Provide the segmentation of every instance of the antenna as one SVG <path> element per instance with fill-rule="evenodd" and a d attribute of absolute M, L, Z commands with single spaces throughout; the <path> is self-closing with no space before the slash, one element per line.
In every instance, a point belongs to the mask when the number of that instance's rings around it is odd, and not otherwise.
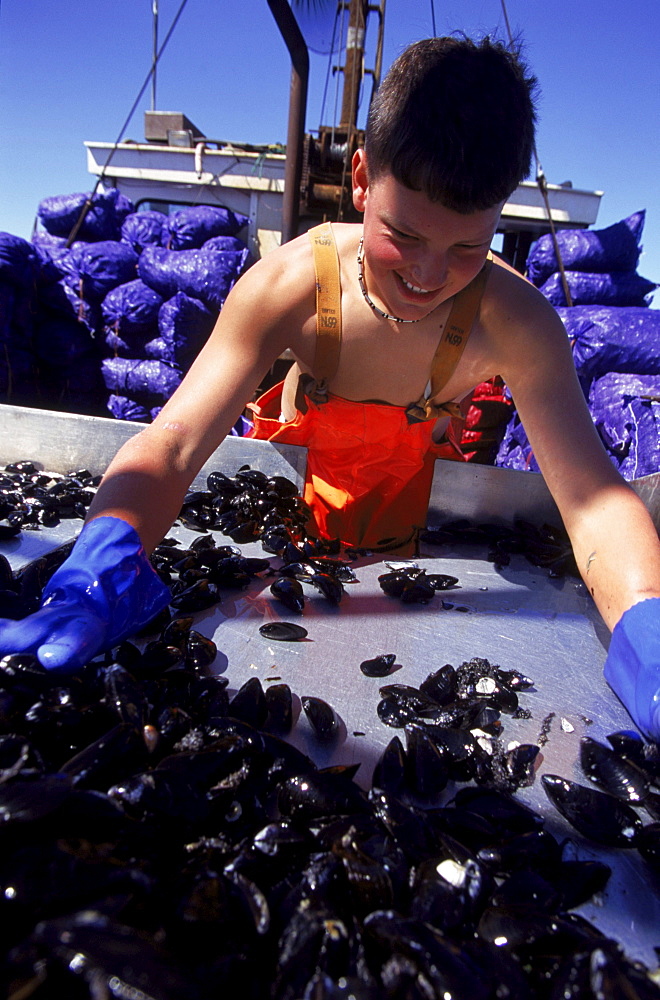
<path fill-rule="evenodd" d="M 156 85 L 158 49 L 158 0 L 152 0 L 152 63 L 151 86 L 151 110 L 154 111 L 156 107 Z"/>

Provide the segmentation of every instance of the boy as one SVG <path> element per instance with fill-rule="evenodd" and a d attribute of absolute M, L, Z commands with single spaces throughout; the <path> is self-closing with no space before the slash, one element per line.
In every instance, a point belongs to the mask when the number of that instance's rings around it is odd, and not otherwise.
<path fill-rule="evenodd" d="M 660 688 L 660 544 L 646 509 L 617 473 L 602 448 L 579 386 L 565 332 L 553 309 L 534 287 L 488 255 L 503 203 L 529 171 L 534 139 L 533 81 L 502 45 L 451 38 L 426 40 L 410 47 L 393 65 L 370 110 L 365 147 L 353 159 L 354 204 L 363 214 L 363 225 L 336 225 L 291 241 L 255 264 L 231 291 L 212 336 L 183 383 L 152 425 L 124 445 L 109 467 L 72 555 L 47 586 L 43 609 L 24 621 L 0 626 L 0 650 L 36 650 L 44 666 L 71 669 L 136 629 L 167 601 L 146 557 L 177 517 L 188 483 L 222 440 L 269 367 L 289 347 L 297 359 L 284 384 L 256 404 L 256 435 L 309 446 L 306 498 L 312 506 L 318 532 L 356 544 L 387 548 L 406 541 L 424 521 L 434 457 L 452 453 L 450 419 L 475 385 L 498 374 L 506 381 L 571 540 L 578 566 L 605 622 L 616 631 L 606 669 L 611 682 L 643 730 L 660 736 L 654 695 Z"/>

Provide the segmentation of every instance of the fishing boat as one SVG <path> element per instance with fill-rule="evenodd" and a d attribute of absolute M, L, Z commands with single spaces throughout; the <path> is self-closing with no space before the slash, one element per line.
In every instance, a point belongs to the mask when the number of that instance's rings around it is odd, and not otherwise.
<path fill-rule="evenodd" d="M 278 148 L 210 138 L 182 111 L 147 110 L 144 115 L 144 142 L 85 141 L 88 168 L 98 190 L 118 189 L 139 208 L 154 208 L 166 212 L 188 205 L 223 205 L 248 217 L 248 245 L 256 257 L 323 220 L 352 221 L 354 217 L 350 187 L 350 163 L 353 152 L 365 137 L 357 122 L 359 92 L 370 76 L 376 88 L 380 77 L 385 0 L 374 6 L 363 0 L 350 0 L 342 71 L 343 91 L 339 121 L 319 128 L 313 135 L 304 129 L 309 66 L 307 45 L 287 0 L 269 0 L 269 6 L 292 58 L 291 87 L 287 144 Z M 503 208 L 498 230 L 503 257 L 522 273 L 531 243 L 553 229 L 582 229 L 595 225 L 603 192 L 576 189 L 570 182 L 548 184 L 541 171 L 536 180 L 522 182 Z M 377 31 L 370 69 L 365 44 L 367 19 L 377 18 Z"/>
<path fill-rule="evenodd" d="M 583 584 L 573 576 L 555 577 L 514 552 L 508 565 L 496 565 L 466 534 L 462 540 L 423 541 L 415 562 L 429 573 L 451 574 L 459 584 L 422 604 L 399 604 L 378 585 L 384 559 L 368 553 L 353 553 L 355 580 L 336 607 L 312 592 L 300 617 L 308 633 L 307 642 L 280 643 L 263 639 L 259 626 L 292 617 L 269 593 L 269 577 L 256 575 L 244 589 L 223 594 L 222 601 L 197 616 L 194 627 L 218 645 L 213 674 L 226 676 L 233 696 L 256 678 L 265 689 L 275 681 L 288 684 L 297 697 L 318 696 L 333 707 L 337 724 L 332 740 L 322 741 L 301 711 L 286 739 L 323 768 L 357 770 L 356 782 L 364 792 L 393 734 L 376 713 L 379 683 L 359 670 L 361 662 L 389 650 L 397 655 L 395 681 L 417 687 L 431 671 L 475 657 L 528 676 L 535 685 L 524 696 L 524 711 L 477 737 L 487 746 L 513 752 L 518 744 L 536 748 L 535 767 L 516 793 L 522 804 L 537 812 L 565 855 L 611 868 L 608 884 L 550 933 L 563 941 L 583 917 L 600 933 L 589 959 L 594 982 L 611 967 L 619 944 L 631 959 L 655 969 L 660 900 L 640 852 L 591 841 L 554 808 L 543 790 L 542 777 L 556 775 L 588 784 L 580 769 L 580 741 L 586 737 L 604 744 L 609 733 L 630 729 L 630 718 L 601 677 L 609 637 Z M 341 124 L 313 136 L 300 129 L 302 101 L 293 102 L 286 150 L 210 139 L 183 112 L 146 112 L 144 143 L 87 141 L 88 167 L 102 190 L 119 189 L 138 208 L 174 209 L 195 204 L 221 205 L 246 216 L 249 247 L 257 257 L 326 217 L 351 217 L 344 181 L 346 159 L 360 138 L 350 113 Z M 31 947 L 12 954 L 11 979 L 15 999 L 49 993 L 49 974 L 60 989 L 89 987 L 89 995 L 155 998 L 208 995 L 163 957 L 162 939 L 149 898 L 154 889 L 148 862 L 100 903 L 81 890 L 59 910 L 57 892 L 47 897 L 46 913 L 34 929 L 29 912 L 19 912 Z M 85 468 L 92 477 L 102 473 L 117 450 L 142 425 L 79 414 L 0 405 L 0 465 L 31 458 L 55 475 Z M 540 475 L 465 463 L 437 462 L 429 509 L 430 526 L 458 519 L 502 529 L 513 521 L 557 525 L 559 515 Z M 587 228 L 595 223 L 601 194 L 556 184 L 522 183 L 504 208 L 501 226 L 502 254 L 521 270 L 531 241 L 555 228 Z M 193 952 L 198 928 L 204 939 L 214 933 L 213 906 L 226 879 L 249 900 L 250 930 L 268 940 L 263 893 L 251 892 L 244 862 L 267 845 L 250 827 L 251 847 L 234 865 L 224 865 L 222 836 L 182 841 L 176 858 L 184 863 L 161 881 L 177 886 L 191 857 L 205 850 L 213 862 L 176 913 Z M 247 465 L 272 477 L 285 476 L 300 488 L 304 480 L 306 449 L 228 436 L 199 473 L 192 489 L 205 490 L 212 472 L 231 476 Z M 17 575 L 73 541 L 80 523 L 66 518 L 58 526 L 23 532 L 0 545 Z M 231 822 L 245 823 L 249 801 L 238 794 L 241 773 L 224 774 L 208 795 L 229 795 Z M 87 861 L 103 861 L 108 846 L 90 847 L 95 830 L 74 843 L 72 832 L 55 846 Z M 657 475 L 633 483 L 660 525 L 660 490 Z M 304 90 L 304 60 L 289 19 L 283 32 L 293 50 L 293 91 Z M 344 827 L 331 852 L 348 869 L 351 850 L 364 869 L 367 860 L 352 846 L 354 833 Z M 187 551 L 209 535 L 178 522 L 171 531 L 175 542 Z M 332 914 L 324 916 L 325 962 L 333 945 L 343 946 L 342 927 Z M 140 842 L 168 841 L 171 826 L 156 813 Z M 350 984 L 327 986 L 320 975 L 304 996 L 348 996 Z M 351 38 L 358 42 L 367 4 L 351 0 Z M 421 951 L 410 943 L 400 965 L 410 976 Z M 3 903 L 8 914 L 20 887 L 6 879 Z M 510 943 L 499 935 L 489 942 L 493 964 Z M 263 548 L 258 541 L 237 545 L 244 556 L 262 558 Z M 623 991 L 618 995 L 654 995 L 650 978 L 638 971 L 646 992 Z M 218 972 L 212 996 L 222 995 L 222 972 L 231 972 L 229 960 Z M 89 798 L 102 799 L 102 790 L 78 795 L 80 817 Z M 239 967 L 250 997 L 252 984 L 248 960 Z M 503 980 L 491 995 L 520 995 Z M 25 827 L 33 837 L 44 815 L 36 814 Z M 322 842 L 324 822 L 315 820 L 312 835 Z M 472 858 L 451 872 L 476 871 Z M 271 0 L 270 6 L 287 20 L 291 12 Z M 584 957 L 575 957 L 575 975 L 584 971 Z M 364 996 L 385 996 L 383 983 Z M 130 920 L 141 927 L 138 936 L 129 936 Z M 357 46 L 347 45 L 347 55 L 364 55 Z M 232 936 L 226 920 L 218 937 Z M 123 932 L 110 936 L 121 915 Z M 451 786 L 435 805 L 451 800 Z M 183 815 L 174 824 L 188 833 Z"/>

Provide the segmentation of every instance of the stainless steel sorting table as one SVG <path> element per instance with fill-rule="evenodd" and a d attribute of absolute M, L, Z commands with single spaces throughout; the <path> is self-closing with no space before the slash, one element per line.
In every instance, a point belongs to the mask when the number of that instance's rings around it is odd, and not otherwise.
<path fill-rule="evenodd" d="M 389 557 L 362 557 L 353 566 L 360 582 L 349 585 L 339 607 L 330 606 L 314 589 L 305 587 L 307 602 L 303 616 L 294 616 L 269 594 L 270 579 L 255 579 L 245 591 L 227 591 L 218 606 L 198 616 L 195 627 L 219 645 L 214 670 L 228 676 L 230 693 L 255 676 L 266 686 L 279 677 L 297 695 L 297 718 L 289 739 L 322 766 L 333 763 L 360 763 L 356 781 L 368 788 L 376 760 L 396 731 L 380 723 L 376 711 L 381 683 L 400 682 L 417 686 L 429 672 L 448 662 L 456 665 L 477 655 L 508 669 L 517 668 L 535 680 L 534 690 L 520 694 L 521 706 L 532 711 L 529 720 L 502 715 L 502 740 L 537 743 L 544 720 L 550 726 L 534 784 L 517 795 L 545 817 L 547 829 L 560 839 L 569 838 L 578 857 L 603 860 L 614 870 L 606 891 L 579 910 L 607 934 L 619 940 L 628 954 L 653 968 L 658 964 L 654 946 L 660 943 L 660 897 L 657 879 L 635 850 L 605 849 L 585 840 L 565 822 L 545 797 L 539 778 L 546 771 L 587 784 L 578 763 L 580 737 L 586 734 L 603 743 L 612 731 L 633 728 L 631 720 L 601 676 L 609 635 L 582 583 L 573 578 L 554 580 L 519 556 L 513 556 L 510 565 L 498 571 L 480 548 L 423 547 L 418 563 L 433 571 L 458 576 L 460 588 L 438 593 L 429 605 L 405 605 L 381 592 L 377 579 Z M 83 467 L 101 472 L 122 440 L 140 428 L 102 419 L 0 407 L 0 463 L 32 457 L 51 472 Z M 538 520 L 553 519 L 554 509 L 540 476 L 439 462 L 431 501 L 431 520 L 443 513 L 503 521 L 516 514 Z M 200 472 L 199 483 L 212 468 L 233 474 L 242 463 L 288 476 L 300 485 L 304 471 L 305 450 L 228 438 Z M 81 522 L 68 521 L 53 529 L 22 533 L 21 538 L 0 545 L 16 568 L 76 534 Z M 299 705 L 301 695 L 316 695 L 330 702 L 341 720 L 341 734 L 330 746 L 318 743 Z M 299 620 L 310 633 L 303 642 L 285 643 L 264 640 L 257 629 L 267 620 Z M 400 669 L 384 681 L 361 674 L 360 662 L 381 652 L 395 652 Z M 658 494 L 656 477 L 639 489 L 656 514 Z M 186 544 L 195 534 L 178 526 L 170 532 Z M 240 546 L 247 555 L 264 555 L 259 542 Z M 445 499 L 453 493 L 456 503 L 452 508 Z"/>

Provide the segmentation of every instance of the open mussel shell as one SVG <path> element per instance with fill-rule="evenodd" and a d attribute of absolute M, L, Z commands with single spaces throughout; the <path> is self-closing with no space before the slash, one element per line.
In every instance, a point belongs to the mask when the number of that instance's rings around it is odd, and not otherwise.
<path fill-rule="evenodd" d="M 635 847 L 635 840 L 642 827 L 641 821 L 636 813 L 626 804 L 608 793 L 596 790 L 553 774 L 544 774 L 541 779 L 543 787 L 550 800 L 569 823 L 582 834 L 595 842 L 616 847 Z"/>

